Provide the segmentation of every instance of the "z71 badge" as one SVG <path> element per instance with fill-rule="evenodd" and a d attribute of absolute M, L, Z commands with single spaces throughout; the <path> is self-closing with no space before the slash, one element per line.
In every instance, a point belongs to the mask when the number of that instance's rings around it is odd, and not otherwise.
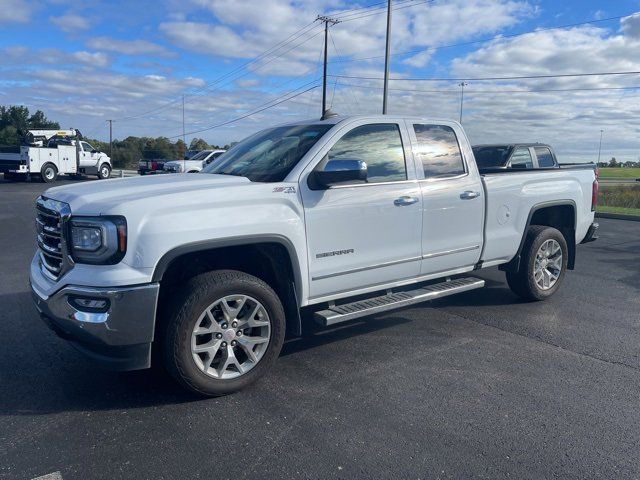
<path fill-rule="evenodd" d="M 296 193 L 296 188 L 292 186 L 281 186 L 279 187 L 274 187 L 273 190 L 274 193 Z"/>

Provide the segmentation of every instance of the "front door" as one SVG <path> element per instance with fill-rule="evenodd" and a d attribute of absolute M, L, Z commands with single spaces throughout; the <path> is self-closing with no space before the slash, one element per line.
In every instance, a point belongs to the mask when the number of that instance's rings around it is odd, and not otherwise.
<path fill-rule="evenodd" d="M 80 162 L 80 167 L 87 167 L 96 166 L 98 158 L 98 154 L 92 146 L 86 142 L 82 141 L 81 143 Z"/>
<path fill-rule="evenodd" d="M 465 135 L 456 124 L 425 124 L 408 122 L 407 127 L 411 134 L 415 159 L 419 172 L 423 206 L 422 262 L 421 276 L 467 269 L 479 262 L 483 241 L 484 213 L 484 190 L 473 159 L 464 157 L 472 153 L 462 151 L 457 137 Z"/>
<path fill-rule="evenodd" d="M 328 295 L 359 291 L 417 276 L 420 268 L 420 239 L 422 227 L 420 187 L 417 182 L 411 156 L 404 153 L 409 144 L 404 124 L 399 122 L 347 125 L 320 151 L 312 168 L 321 168 L 329 160 L 362 160 L 368 165 L 368 181 L 337 185 L 324 190 L 310 190 L 304 174 L 300 186 L 304 205 L 310 270 L 310 296 L 313 301 Z"/>

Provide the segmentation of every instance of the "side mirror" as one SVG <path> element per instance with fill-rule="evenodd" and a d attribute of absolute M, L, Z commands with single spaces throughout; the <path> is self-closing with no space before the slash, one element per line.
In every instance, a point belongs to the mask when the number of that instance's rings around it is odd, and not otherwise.
<path fill-rule="evenodd" d="M 338 185 L 343 183 L 360 182 L 367 182 L 367 166 L 366 162 L 359 160 L 330 160 L 322 170 L 316 170 L 311 173 L 309 177 L 309 187 L 313 190 L 317 190 L 326 189 L 334 185 Z"/>
<path fill-rule="evenodd" d="M 94 149 L 90 151 L 92 152 L 90 153 L 100 153 L 100 151 L 96 149 Z"/>

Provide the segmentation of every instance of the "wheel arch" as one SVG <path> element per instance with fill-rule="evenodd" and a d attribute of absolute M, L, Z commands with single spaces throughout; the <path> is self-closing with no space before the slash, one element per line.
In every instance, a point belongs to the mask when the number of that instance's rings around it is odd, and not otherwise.
<path fill-rule="evenodd" d="M 521 255 L 525 242 L 528 229 L 532 225 L 540 225 L 552 227 L 558 229 L 564 236 L 567 244 L 568 252 L 568 257 L 567 268 L 573 271 L 575 264 L 576 247 L 575 234 L 577 224 L 576 205 L 575 201 L 568 199 L 554 201 L 542 202 L 535 205 L 530 209 L 517 252 L 513 258 L 507 263 L 498 267 L 504 271 L 515 272 L 520 269 Z"/>
<path fill-rule="evenodd" d="M 219 269 L 233 269 L 253 275 L 263 280 L 273 288 L 281 299 L 287 318 L 287 331 L 294 335 L 301 335 L 300 300 L 298 295 L 301 290 L 302 276 L 295 248 L 288 238 L 278 235 L 257 235 L 239 238 L 199 241 L 177 247 L 165 253 L 158 262 L 154 270 L 152 281 L 161 283 L 160 299 L 164 290 L 168 290 L 185 279 L 203 272 Z"/>

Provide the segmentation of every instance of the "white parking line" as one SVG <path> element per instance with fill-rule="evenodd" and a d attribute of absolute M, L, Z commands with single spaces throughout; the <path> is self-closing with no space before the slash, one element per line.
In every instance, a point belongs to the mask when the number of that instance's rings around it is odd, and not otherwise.
<path fill-rule="evenodd" d="M 31 479 L 34 480 L 63 480 L 63 478 L 60 472 L 58 471 L 59 472 L 55 472 L 41 476 Z"/>

